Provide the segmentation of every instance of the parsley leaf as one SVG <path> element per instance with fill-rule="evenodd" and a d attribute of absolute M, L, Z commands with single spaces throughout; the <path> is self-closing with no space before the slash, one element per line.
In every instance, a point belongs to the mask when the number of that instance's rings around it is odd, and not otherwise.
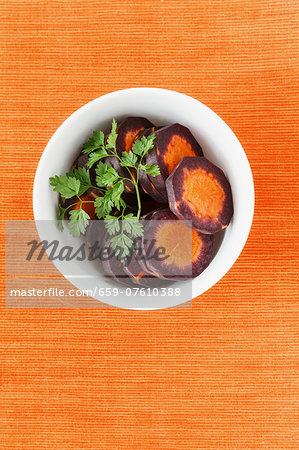
<path fill-rule="evenodd" d="M 107 172 L 108 166 L 106 163 L 100 162 L 99 162 L 95 170 L 97 175 L 96 178 L 96 182 L 98 186 L 101 186 L 101 180 L 103 175 Z"/>
<path fill-rule="evenodd" d="M 122 155 L 121 162 L 120 160 L 120 165 L 123 167 L 135 167 L 137 162 L 137 156 L 131 151 L 127 152 L 123 152 Z"/>
<path fill-rule="evenodd" d="M 120 230 L 120 227 L 118 217 L 107 215 L 105 218 L 105 226 L 109 234 L 112 235 L 116 233 Z"/>
<path fill-rule="evenodd" d="M 143 136 L 141 137 L 143 138 L 135 140 L 133 144 L 132 149 L 133 153 L 137 155 L 142 157 L 150 150 L 154 147 L 154 141 L 156 137 L 155 133 L 154 133 L 147 137 Z"/>
<path fill-rule="evenodd" d="M 116 140 L 118 135 L 117 135 L 116 131 L 117 127 L 117 123 L 114 118 L 113 118 L 111 131 L 109 135 L 108 135 L 106 147 L 109 149 L 115 149 L 116 147 Z"/>
<path fill-rule="evenodd" d="M 90 168 L 92 167 L 94 163 L 107 156 L 108 156 L 108 154 L 105 149 L 102 148 L 98 150 L 93 152 L 89 155 L 89 158 L 86 164 L 87 167 Z"/>
<path fill-rule="evenodd" d="M 158 165 L 150 164 L 146 164 L 144 165 L 140 165 L 140 169 L 145 171 L 146 173 L 151 175 L 151 176 L 155 177 L 160 174 L 160 170 Z"/>
<path fill-rule="evenodd" d="M 59 193 L 63 198 L 68 199 L 74 196 L 78 195 L 80 188 L 80 180 L 79 180 L 72 176 L 67 176 L 59 175 L 61 176 L 50 177 L 50 184 L 53 188 L 54 191 Z"/>
<path fill-rule="evenodd" d="M 81 208 L 79 209 L 70 210 L 69 217 L 70 215 L 70 220 L 68 225 L 70 232 L 73 237 L 77 237 L 81 234 L 80 233 L 84 234 L 88 224 L 88 220 L 90 219 L 90 216 Z"/>
<path fill-rule="evenodd" d="M 121 233 L 111 238 L 110 241 L 112 249 L 115 251 L 115 255 L 120 259 L 126 258 L 130 253 L 133 245 L 133 240 L 125 234 Z"/>
<path fill-rule="evenodd" d="M 129 214 L 126 216 L 124 216 L 122 223 L 123 230 L 133 237 L 139 237 L 143 235 L 143 225 L 142 225 L 137 217 L 133 216 L 133 214 Z"/>
<path fill-rule="evenodd" d="M 97 180 L 97 182 L 98 186 L 102 186 L 109 187 L 111 186 L 118 181 L 120 177 L 118 173 L 112 166 L 108 166 L 108 167 L 104 174 L 100 177 L 98 175 Z"/>
<path fill-rule="evenodd" d="M 84 144 L 83 153 L 88 154 L 87 168 L 78 168 L 69 172 L 64 176 L 50 177 L 50 183 L 54 190 L 66 199 L 73 197 L 81 197 L 89 188 L 93 187 L 88 169 L 96 163 L 96 185 L 100 188 L 107 188 L 103 196 L 97 197 L 94 201 L 96 216 L 100 219 L 104 219 L 106 228 L 111 238 L 111 246 L 120 259 L 126 258 L 130 253 L 134 244 L 134 239 L 143 236 L 143 226 L 140 222 L 141 204 L 138 186 L 138 174 L 141 169 L 152 176 L 156 176 L 160 173 L 158 165 L 148 164 L 142 164 L 142 160 L 146 153 L 154 147 L 155 133 L 147 137 L 143 136 L 134 142 L 131 151 L 122 153 L 121 159 L 116 149 L 117 131 L 117 122 L 113 119 L 111 130 L 106 140 L 103 132 L 99 130 L 93 132 L 93 136 Z M 128 178 L 118 171 L 109 163 L 110 157 L 119 160 L 121 167 L 127 167 L 129 173 L 131 168 L 136 168 L 136 177 L 131 181 L 136 190 L 138 208 L 137 215 L 130 214 L 124 215 L 128 206 L 122 196 L 124 189 L 124 182 Z M 81 207 L 86 202 L 80 199 L 79 209 L 69 209 L 69 225 L 70 233 L 75 236 L 85 233 L 90 217 Z M 57 218 L 59 229 L 63 229 L 62 221 L 67 210 L 75 205 L 73 204 L 65 208 L 60 204 Z M 110 214 L 114 207 L 121 212 L 121 217 L 115 217 Z M 107 158 L 104 162 L 100 160 Z"/>
<path fill-rule="evenodd" d="M 95 200 L 95 211 L 98 218 L 101 219 L 103 218 L 111 212 L 114 205 L 112 199 L 112 190 L 108 190 L 103 197 L 97 197 Z"/>
<path fill-rule="evenodd" d="M 93 137 L 88 140 L 83 146 L 83 153 L 87 153 L 87 154 L 103 146 L 104 146 L 105 136 L 103 132 L 99 130 L 100 131 L 94 131 L 93 133 Z"/>
<path fill-rule="evenodd" d="M 80 167 L 74 169 L 66 174 L 67 177 L 73 177 L 80 181 L 80 188 L 78 194 L 80 196 L 84 193 L 91 187 L 91 183 L 89 171 L 85 168 Z"/>
<path fill-rule="evenodd" d="M 121 196 L 124 190 L 124 188 L 123 181 L 121 180 L 114 185 L 112 192 L 112 200 L 118 208 L 119 210 L 119 204 Z"/>

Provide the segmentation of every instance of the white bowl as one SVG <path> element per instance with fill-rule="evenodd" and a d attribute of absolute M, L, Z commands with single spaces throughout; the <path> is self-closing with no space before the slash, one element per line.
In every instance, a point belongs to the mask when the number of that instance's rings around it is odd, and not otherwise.
<path fill-rule="evenodd" d="M 33 205 L 35 221 L 50 220 L 55 228 L 55 210 L 58 199 L 49 184 L 49 177 L 58 174 L 65 174 L 69 169 L 76 155 L 93 130 L 100 129 L 108 131 L 113 116 L 119 121 L 127 116 L 144 116 L 158 125 L 178 122 L 189 128 L 202 147 L 205 156 L 225 172 L 230 182 L 233 196 L 234 214 L 230 224 L 223 234 L 215 255 L 210 265 L 202 274 L 192 281 L 192 293 L 186 302 L 208 290 L 224 276 L 232 266 L 242 251 L 248 236 L 252 222 L 254 209 L 254 188 L 251 170 L 245 153 L 238 139 L 222 119 L 209 108 L 193 98 L 174 91 L 154 88 L 135 88 L 117 91 L 98 98 L 85 105 L 71 115 L 53 134 L 42 155 L 36 172 L 33 191 Z M 158 309 L 177 305 L 177 297 L 168 297 L 121 296 L 115 297 L 94 295 L 97 299 L 114 306 L 132 309 Z M 55 264 L 62 274 L 72 282 L 78 289 L 87 289 L 96 281 L 83 277 L 75 278 L 71 277 L 63 264 L 55 261 Z M 97 273 L 98 279 L 103 287 L 111 286 L 110 281 Z M 95 274 L 95 268 L 92 263 L 86 262 L 88 273 Z M 42 228 L 38 226 L 41 240 L 46 238 Z"/>

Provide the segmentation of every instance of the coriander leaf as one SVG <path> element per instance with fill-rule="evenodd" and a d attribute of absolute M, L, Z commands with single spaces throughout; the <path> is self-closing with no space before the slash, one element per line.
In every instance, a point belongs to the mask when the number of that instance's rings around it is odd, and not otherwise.
<path fill-rule="evenodd" d="M 106 216 L 104 222 L 105 222 L 105 226 L 109 234 L 112 235 L 116 233 L 120 230 L 120 227 L 118 217 L 111 216 L 107 215 L 109 216 Z"/>
<path fill-rule="evenodd" d="M 69 216 L 70 216 L 70 220 L 68 225 L 70 232 L 73 237 L 77 237 L 81 234 L 80 233 L 84 234 L 86 230 L 90 216 L 81 208 L 79 209 L 75 209 L 70 211 Z"/>
<path fill-rule="evenodd" d="M 93 133 L 93 137 L 88 140 L 83 146 L 84 150 L 83 149 L 83 153 L 87 153 L 87 154 L 103 146 L 104 146 L 104 144 L 105 136 L 103 132 L 99 130 L 100 131 L 94 131 Z"/>
<path fill-rule="evenodd" d="M 151 176 L 155 177 L 160 174 L 160 170 L 158 165 L 150 164 L 146 164 L 144 165 L 140 165 L 140 169 L 145 171 L 148 174 L 153 175 Z"/>
<path fill-rule="evenodd" d="M 133 237 L 139 237 L 143 235 L 143 226 L 140 222 L 138 218 L 131 214 L 126 216 L 125 216 L 122 222 L 122 224 L 123 230 Z"/>
<path fill-rule="evenodd" d="M 74 196 L 78 195 L 80 188 L 80 180 L 79 180 L 74 177 L 70 176 L 66 176 L 60 175 L 61 176 L 50 177 L 50 184 L 53 188 L 54 191 L 60 193 L 60 194 L 63 198 L 68 199 Z"/>
<path fill-rule="evenodd" d="M 91 187 L 91 183 L 89 171 L 85 168 L 80 167 L 74 169 L 66 174 L 67 177 L 73 177 L 79 180 L 80 182 L 80 188 L 78 194 L 80 196 L 84 193 Z"/>
<path fill-rule="evenodd" d="M 137 162 L 137 156 L 131 151 L 127 152 L 123 152 L 122 155 L 121 162 L 120 160 L 120 165 L 123 167 L 135 167 Z"/>
<path fill-rule="evenodd" d="M 86 164 L 87 167 L 90 168 L 92 167 L 94 163 L 107 156 L 108 156 L 108 154 L 105 149 L 100 149 L 93 152 L 89 155 L 89 158 Z"/>
<path fill-rule="evenodd" d="M 113 118 L 111 131 L 109 135 L 108 135 L 106 147 L 109 149 L 115 149 L 116 147 L 116 140 L 118 135 L 117 135 L 116 131 L 117 127 L 117 123 L 114 118 Z"/>
<path fill-rule="evenodd" d="M 97 177 L 97 182 L 98 186 L 102 186 L 109 187 L 111 186 L 118 181 L 120 177 L 118 173 L 112 166 L 108 166 L 107 170 L 106 171 L 102 176 L 103 177 Z"/>
<path fill-rule="evenodd" d="M 154 141 L 156 137 L 154 133 L 147 137 L 143 136 L 141 137 L 143 138 L 135 140 L 134 144 L 133 142 L 132 150 L 134 154 L 138 155 L 143 157 L 146 153 L 154 147 Z"/>

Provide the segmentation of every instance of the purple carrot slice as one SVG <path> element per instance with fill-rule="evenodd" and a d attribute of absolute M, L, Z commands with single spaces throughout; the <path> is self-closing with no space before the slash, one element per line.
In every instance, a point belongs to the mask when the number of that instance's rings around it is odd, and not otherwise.
<path fill-rule="evenodd" d="M 161 193 L 157 188 L 155 184 L 149 179 L 148 175 L 145 171 L 141 170 L 140 169 L 139 176 L 139 180 L 142 188 L 144 192 L 152 197 L 156 202 L 161 203 L 168 203 L 168 200 L 166 191 L 164 188 Z M 162 127 L 152 127 L 138 133 L 136 139 L 140 139 L 144 136 L 147 137 L 154 133 Z"/>
<path fill-rule="evenodd" d="M 130 277 L 135 284 L 146 287 L 160 287 L 165 285 L 165 281 L 158 278 L 152 273 L 149 272 L 146 267 L 143 266 L 139 263 L 144 259 L 138 252 L 134 252 L 130 257 L 128 257 L 124 264 L 123 268 L 125 273 Z"/>
<path fill-rule="evenodd" d="M 75 169 L 73 168 L 85 167 L 88 160 L 89 156 L 88 154 L 85 154 L 81 152 L 78 157 L 77 157 L 73 163 L 71 170 Z"/>
<path fill-rule="evenodd" d="M 142 169 L 139 173 L 139 181 L 142 188 L 143 192 L 151 197 L 155 202 L 165 204 L 168 202 L 167 195 L 165 195 L 165 193 L 161 194 L 155 187 L 153 183 L 148 179 L 147 175 L 144 170 L 143 172 Z"/>
<path fill-rule="evenodd" d="M 210 264 L 213 254 L 213 235 L 203 234 L 193 229 L 191 230 L 187 224 L 180 220 L 168 209 L 161 209 L 152 214 L 151 219 L 144 225 L 144 234 L 142 238 L 142 246 L 145 257 L 144 262 L 148 271 L 163 279 L 174 280 L 182 280 L 198 276 Z"/>
<path fill-rule="evenodd" d="M 153 183 L 157 190 L 162 193 L 166 193 L 165 181 L 180 160 L 187 156 L 204 156 L 201 147 L 192 134 L 189 129 L 180 124 L 177 123 L 172 125 L 161 128 L 155 132 L 156 138 L 154 148 L 147 153 L 145 157 L 146 163 L 151 164 L 158 164 L 161 174 L 155 177 L 148 175 L 149 180 Z"/>
<path fill-rule="evenodd" d="M 165 203 L 164 205 L 159 202 L 156 202 L 153 198 L 148 195 L 146 195 L 143 200 L 142 203 L 142 208 L 141 215 L 143 216 L 149 214 L 147 213 L 152 213 L 157 209 L 168 206 L 168 200 L 166 205 Z"/>
<path fill-rule="evenodd" d="M 128 152 L 132 149 L 132 145 L 138 134 L 141 131 L 154 126 L 148 119 L 141 117 L 128 117 L 120 123 L 117 128 L 116 133 L 117 131 L 116 148 L 117 152 L 121 157 L 123 152 Z"/>
<path fill-rule="evenodd" d="M 85 168 L 87 169 L 86 165 L 89 157 L 89 155 L 81 152 L 77 158 L 75 160 L 72 165 L 71 170 L 79 168 Z M 90 178 L 93 185 L 94 183 L 95 185 L 96 174 L 95 170 L 96 164 L 89 169 Z"/>
<path fill-rule="evenodd" d="M 192 227 L 202 233 L 215 233 L 227 227 L 233 214 L 233 203 L 230 183 L 221 169 L 203 157 L 184 157 L 178 164 L 166 181 L 166 185 L 169 201 L 170 208 L 179 219 L 192 220 Z"/>
<path fill-rule="evenodd" d="M 135 280 L 127 274 L 124 270 L 124 262 L 118 259 L 115 255 L 112 249 L 109 237 L 106 235 L 105 245 L 104 245 L 106 249 L 108 249 L 106 256 L 102 258 L 102 265 L 103 269 L 107 276 L 115 280 L 124 285 L 131 287 L 137 284 L 136 283 Z"/>

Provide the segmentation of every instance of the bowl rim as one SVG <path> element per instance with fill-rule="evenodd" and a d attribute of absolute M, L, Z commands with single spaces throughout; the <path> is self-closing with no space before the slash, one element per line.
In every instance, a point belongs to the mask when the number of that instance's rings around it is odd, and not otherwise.
<path fill-rule="evenodd" d="M 244 227 L 227 259 L 217 274 L 212 273 L 209 278 L 205 283 L 203 288 L 198 285 L 198 277 L 192 281 L 192 300 L 208 290 L 218 282 L 227 273 L 237 260 L 243 249 L 246 243 L 252 224 L 254 212 L 254 204 L 255 200 L 253 176 L 247 156 L 237 137 L 226 123 L 212 110 L 198 100 L 185 94 L 175 91 L 163 88 L 143 87 L 134 87 L 111 92 L 96 98 L 80 107 L 64 120 L 54 133 L 48 142 L 41 156 L 36 170 L 33 187 L 33 210 L 35 222 L 44 219 L 40 217 L 39 207 L 40 203 L 39 187 L 42 182 L 44 166 L 47 164 L 47 160 L 51 155 L 53 143 L 61 135 L 74 119 L 83 114 L 91 108 L 108 100 L 115 101 L 118 97 L 144 94 L 149 96 L 156 95 L 175 100 L 179 100 L 201 108 L 218 126 L 223 128 L 228 136 L 233 140 L 236 147 L 239 151 L 242 159 L 242 166 L 247 178 L 246 221 L 244 218 Z M 121 306 L 105 299 L 105 303 L 114 306 L 127 309 L 147 310 L 156 309 L 163 309 L 177 304 L 170 302 L 165 306 L 157 307 L 143 307 Z M 62 273 L 65 277 L 74 284 L 74 282 Z"/>

